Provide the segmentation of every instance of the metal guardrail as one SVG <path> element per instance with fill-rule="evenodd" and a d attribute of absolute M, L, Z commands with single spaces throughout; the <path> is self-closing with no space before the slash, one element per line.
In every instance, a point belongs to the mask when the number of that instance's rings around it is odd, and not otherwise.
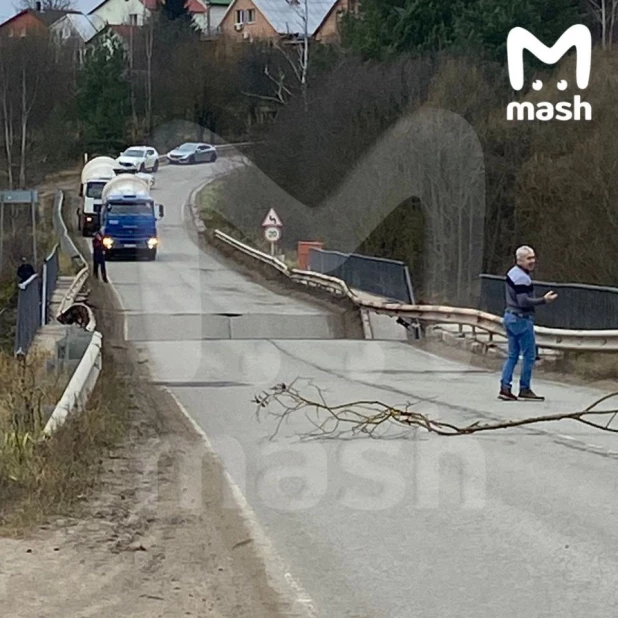
<path fill-rule="evenodd" d="M 59 268 L 59 247 L 57 244 L 44 261 L 42 267 L 40 275 L 36 274 L 26 281 L 18 285 L 18 301 L 14 348 L 15 355 L 26 354 L 39 328 L 49 322 L 49 304 L 57 283 Z"/>
<path fill-rule="evenodd" d="M 70 257 L 76 269 L 81 269 L 87 265 L 86 261 L 75 245 L 73 241 L 70 237 L 66 226 L 62 216 L 62 210 L 64 199 L 64 193 L 59 190 L 56 195 L 53 213 L 53 219 L 54 229 L 59 239 L 61 248 L 64 254 Z"/>
<path fill-rule="evenodd" d="M 79 293 L 81 292 L 88 277 L 89 271 L 88 263 L 82 253 L 78 250 L 70 236 L 62 215 L 62 210 L 64 198 L 63 192 L 59 190 L 57 193 L 57 198 L 55 202 L 53 219 L 56 232 L 59 237 L 61 245 L 66 254 L 70 256 L 75 268 L 80 268 L 61 302 L 57 313 L 56 318 L 67 312 L 74 304 Z M 85 328 L 90 332 L 94 332 L 96 325 L 96 321 L 92 310 L 88 307 L 83 305 L 84 310 L 88 313 L 88 323 Z"/>
<path fill-rule="evenodd" d="M 59 242 L 45 259 L 40 276 L 36 275 L 18 286 L 18 302 L 14 349 L 15 355 L 26 354 L 39 328 L 50 322 L 49 305 L 59 277 L 59 248 L 70 257 L 75 268 L 80 268 L 67 293 L 61 302 L 56 317 L 67 311 L 74 303 L 88 276 L 88 266 L 84 257 L 78 250 L 70 237 L 62 215 L 62 210 L 64 195 L 62 191 L 58 191 L 54 202 L 53 215 L 54 230 L 59 238 Z M 92 332 L 96 325 L 92 311 L 86 307 L 89 316 L 89 320 L 86 329 Z"/>
<path fill-rule="evenodd" d="M 414 294 L 409 269 L 404 262 L 400 261 L 352 253 L 345 253 L 315 248 L 309 248 L 309 270 L 335 277 L 346 282 L 350 287 L 381 296 L 392 300 L 411 304 L 415 303 Z"/>
<path fill-rule="evenodd" d="M 49 307 L 53 293 L 57 284 L 59 273 L 59 246 L 57 243 L 53 249 L 45 260 L 43 265 L 41 295 L 41 326 L 49 322 Z"/>
<path fill-rule="evenodd" d="M 309 286 L 319 287 L 339 296 L 346 296 L 355 303 L 358 308 L 384 315 L 401 318 L 415 319 L 425 323 L 442 324 L 452 323 L 475 327 L 497 335 L 506 336 L 502 317 L 475 309 L 443 306 L 417 305 L 408 305 L 400 303 L 377 302 L 364 300 L 349 287 L 346 282 L 335 277 L 309 271 L 288 268 L 284 263 L 254 248 L 244 244 L 218 230 L 214 230 L 215 237 L 249 256 L 272 266 L 291 279 Z M 571 350 L 605 352 L 618 352 L 618 330 L 583 330 L 557 329 L 535 326 L 535 332 L 538 347 L 560 350 Z"/>
<path fill-rule="evenodd" d="M 558 299 L 549 306 L 541 306 L 537 308 L 535 322 L 544 327 L 590 330 L 618 328 L 618 288 L 580 284 L 534 281 L 536 295 L 541 296 L 551 289 L 559 294 Z M 504 282 L 506 277 L 483 274 L 480 276 L 481 282 L 480 309 L 495 314 L 501 313 L 505 302 Z"/>
<path fill-rule="evenodd" d="M 92 391 L 95 386 L 102 368 L 102 334 L 95 330 L 96 322 L 94 314 L 90 308 L 83 304 L 75 304 L 76 297 L 83 287 L 87 279 L 89 270 L 86 260 L 76 247 L 70 237 L 62 216 L 63 193 L 59 190 L 59 195 L 54 212 L 54 219 L 61 242 L 67 249 L 67 253 L 75 258 L 74 263 L 81 265 L 81 269 L 76 275 L 69 289 L 62 300 L 56 317 L 59 318 L 73 309 L 77 312 L 86 311 L 88 318 L 84 328 L 92 333 L 92 338 L 87 348 L 61 398 L 54 410 L 44 429 L 44 435 L 49 436 L 65 422 L 69 415 L 84 408 Z"/>
<path fill-rule="evenodd" d="M 15 338 L 14 351 L 16 356 L 27 353 L 34 338 L 41 324 L 41 277 L 37 274 L 35 274 L 26 281 L 18 285 L 18 296 L 17 319 L 15 334 Z"/>

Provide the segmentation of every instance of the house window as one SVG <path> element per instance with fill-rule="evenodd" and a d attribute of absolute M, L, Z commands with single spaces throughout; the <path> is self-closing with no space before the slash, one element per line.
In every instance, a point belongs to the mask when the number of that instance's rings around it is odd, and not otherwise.
<path fill-rule="evenodd" d="M 254 23 L 255 23 L 255 9 L 249 9 L 246 11 L 247 15 L 247 23 L 251 24 Z"/>
<path fill-rule="evenodd" d="M 245 13 L 243 9 L 239 9 L 241 10 L 236 10 L 236 19 L 235 24 L 238 25 L 244 24 L 244 13 Z"/>
<path fill-rule="evenodd" d="M 133 13 L 129 15 L 129 25 L 133 26 L 137 26 L 138 24 L 138 14 L 134 13 Z"/>

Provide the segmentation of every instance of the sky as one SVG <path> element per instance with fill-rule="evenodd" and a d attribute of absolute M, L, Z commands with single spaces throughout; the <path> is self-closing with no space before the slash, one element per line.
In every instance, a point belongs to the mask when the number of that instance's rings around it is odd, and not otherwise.
<path fill-rule="evenodd" d="M 19 0 L 0 0 L 0 23 L 2 23 L 16 14 L 19 10 Z M 88 13 L 99 4 L 100 4 L 102 0 L 73 0 L 75 10 L 81 11 L 83 13 Z"/>

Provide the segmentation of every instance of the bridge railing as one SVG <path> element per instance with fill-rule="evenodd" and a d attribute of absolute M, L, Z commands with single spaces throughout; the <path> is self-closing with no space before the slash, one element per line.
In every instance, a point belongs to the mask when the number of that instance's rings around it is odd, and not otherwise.
<path fill-rule="evenodd" d="M 322 288 L 338 296 L 345 296 L 352 300 L 359 309 L 405 319 L 417 320 L 426 324 L 458 324 L 477 328 L 498 335 L 506 336 L 501 315 L 470 308 L 429 305 L 420 305 L 395 302 L 365 300 L 341 279 L 321 273 L 290 268 L 278 259 L 245 244 L 216 229 L 214 233 L 215 238 L 239 251 L 273 267 L 290 279 L 308 286 Z M 618 352 L 618 329 L 566 329 L 535 326 L 536 339 L 538 347 L 560 350 L 568 350 Z"/>

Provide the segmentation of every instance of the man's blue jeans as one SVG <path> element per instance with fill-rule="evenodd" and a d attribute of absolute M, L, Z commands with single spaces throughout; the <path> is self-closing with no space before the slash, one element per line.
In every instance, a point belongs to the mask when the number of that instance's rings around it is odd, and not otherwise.
<path fill-rule="evenodd" d="M 523 364 L 520 379 L 520 389 L 530 389 L 532 372 L 536 357 L 536 347 L 534 329 L 534 321 L 532 317 L 522 317 L 505 311 L 504 318 L 504 324 L 507 332 L 508 348 L 508 356 L 503 367 L 501 379 L 501 387 L 510 389 L 512 385 L 513 373 L 519 359 L 520 353 L 523 357 Z"/>

